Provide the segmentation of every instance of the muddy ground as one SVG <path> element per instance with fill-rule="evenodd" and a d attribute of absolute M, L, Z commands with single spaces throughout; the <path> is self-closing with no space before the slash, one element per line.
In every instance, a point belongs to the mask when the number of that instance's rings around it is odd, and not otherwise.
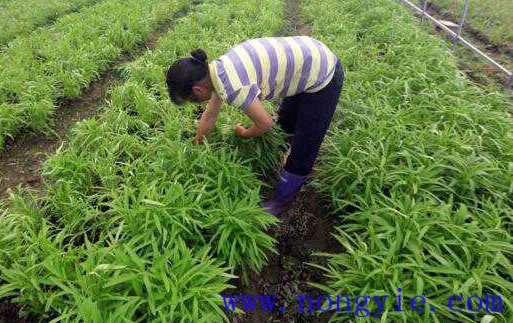
<path fill-rule="evenodd" d="M 341 253 L 340 245 L 331 234 L 341 220 L 331 215 L 331 211 L 326 206 L 330 204 L 322 200 L 319 195 L 307 187 L 300 193 L 291 210 L 281 218 L 282 222 L 271 234 L 277 241 L 277 255 L 270 255 L 268 265 L 257 275 L 252 275 L 250 284 L 246 286 L 241 286 L 231 295 L 277 295 L 277 306 L 273 312 L 265 311 L 257 304 L 255 311 L 234 318 L 232 322 L 327 322 L 330 316 L 329 312 L 322 315 L 308 312 L 307 306 L 300 310 L 298 299 L 298 295 L 310 295 L 315 302 L 318 296 L 326 294 L 310 286 L 310 282 L 323 283 L 325 279 L 321 270 L 309 265 L 313 263 L 320 265 L 326 264 L 327 258 L 315 255 L 315 253 Z M 314 302 L 314 311 L 316 306 Z"/>
<path fill-rule="evenodd" d="M 20 308 L 18 306 L 11 304 L 7 302 L 1 302 L 0 305 L 0 323 L 30 323 L 37 322 L 37 320 L 32 316 L 27 316 L 20 318 L 19 316 L 19 312 Z"/>

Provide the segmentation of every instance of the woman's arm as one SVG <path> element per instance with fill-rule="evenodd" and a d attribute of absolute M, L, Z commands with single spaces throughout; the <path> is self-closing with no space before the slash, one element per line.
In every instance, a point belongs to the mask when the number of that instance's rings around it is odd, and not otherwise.
<path fill-rule="evenodd" d="M 253 101 L 244 111 L 248 116 L 254 123 L 251 127 L 247 129 L 240 125 L 236 125 L 235 131 L 238 136 L 244 138 L 248 138 L 261 136 L 271 129 L 274 124 L 274 120 L 271 116 L 265 109 L 258 98 L 255 98 Z"/>
<path fill-rule="evenodd" d="M 214 91 L 211 98 L 208 103 L 206 110 L 203 113 L 199 121 L 194 142 L 198 144 L 203 142 L 204 136 L 210 132 L 214 126 L 217 120 L 222 102 L 222 101 Z"/>

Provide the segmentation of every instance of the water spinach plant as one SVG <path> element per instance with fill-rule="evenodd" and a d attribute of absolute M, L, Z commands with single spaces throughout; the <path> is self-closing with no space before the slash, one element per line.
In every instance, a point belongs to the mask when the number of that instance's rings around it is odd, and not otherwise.
<path fill-rule="evenodd" d="M 22 305 L 25 312 L 36 313 L 51 321 L 119 322 L 124 321 L 147 322 L 213 322 L 229 320 L 221 309 L 220 293 L 230 287 L 236 274 L 246 277 L 249 272 L 261 270 L 270 252 L 275 252 L 274 240 L 265 232 L 278 221 L 259 208 L 261 182 L 257 176 L 280 161 L 278 152 L 283 144 L 282 136 L 277 130 L 252 143 L 256 148 L 251 153 L 221 124 L 205 146 L 192 144 L 191 130 L 196 122 L 195 106 L 188 106 L 180 110 L 168 101 L 163 75 L 170 62 L 189 53 L 192 47 L 205 47 L 213 58 L 244 39 L 273 34 L 281 27 L 283 3 L 271 0 L 254 3 L 241 0 L 210 0 L 198 5 L 193 12 L 177 21 L 172 30 L 161 38 L 157 48 L 119 70 L 126 82 L 111 89 L 108 103 L 100 117 L 78 123 L 65 146 L 44 167 L 45 193 L 44 197 L 13 195 L 10 206 L 0 218 L 0 281 L 0 299 L 10 298 L 12 302 Z M 242 112 L 225 108 L 221 117 L 226 123 L 241 120 Z M 270 157 L 256 169 L 251 168 L 259 154 Z M 262 16 L 257 24 L 252 20 L 255 16 Z"/>
<path fill-rule="evenodd" d="M 344 220 L 335 235 L 346 252 L 329 256 L 329 264 L 323 267 L 328 281 L 316 285 L 332 295 L 395 295 L 400 287 L 406 304 L 416 295 L 424 295 L 428 300 L 427 308 L 435 308 L 419 314 L 414 311 L 397 312 L 389 306 L 379 315 L 383 321 L 406 322 L 477 321 L 490 314 L 498 321 L 510 322 L 513 317 L 512 225 L 513 189 L 513 124 L 508 111 L 512 105 L 498 93 L 488 93 L 468 81 L 457 68 L 454 58 L 440 41 L 417 26 L 410 13 L 391 0 L 373 1 L 354 0 L 342 1 L 329 0 L 321 2 L 305 1 L 304 13 L 311 18 L 315 35 L 336 49 L 347 70 L 347 82 L 338 112 L 319 164 L 315 186 L 332 202 L 336 214 Z M 466 309 L 461 312 L 451 311 L 447 306 L 448 297 L 459 294 L 464 298 L 485 294 L 503 296 L 503 313 L 472 312 Z M 334 313 L 333 322 L 354 319 L 354 311 Z M 379 310 L 374 306 L 370 312 L 375 313 Z M 370 316 L 363 321 L 372 321 Z"/>
<path fill-rule="evenodd" d="M 19 1 L 7 1 L 4 5 L 0 5 L 0 46 L 5 45 L 15 37 L 28 34 L 37 27 L 51 22 L 59 17 L 72 11 L 76 11 L 88 6 L 92 5 L 100 0 L 53 0 L 47 1 L 25 0 Z"/>
<path fill-rule="evenodd" d="M 127 53 L 145 40 L 153 30 L 172 20 L 175 14 L 190 6 L 189 1 L 183 0 L 149 1 L 134 1 L 106 0 L 82 11 L 59 18 L 53 25 L 39 29 L 31 34 L 16 38 L 7 48 L 0 52 L 0 150 L 4 145 L 6 137 L 14 137 L 22 130 L 48 131 L 51 127 L 50 117 L 62 98 L 78 96 L 86 86 L 99 77 L 100 73 L 104 70 L 123 53 Z"/>

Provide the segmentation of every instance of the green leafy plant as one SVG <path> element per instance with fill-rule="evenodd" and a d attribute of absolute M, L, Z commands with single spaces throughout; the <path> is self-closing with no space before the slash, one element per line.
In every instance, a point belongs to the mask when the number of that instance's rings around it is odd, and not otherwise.
<path fill-rule="evenodd" d="M 510 103 L 498 93 L 486 93 L 465 79 L 441 42 L 415 25 L 411 14 L 392 1 L 385 0 L 372 2 L 352 0 L 344 1 L 306 2 L 305 13 L 314 19 L 315 36 L 323 40 L 338 53 L 346 70 L 347 79 L 340 107 L 321 157 L 314 185 L 328 197 L 343 220 L 335 235 L 345 250 L 342 254 L 328 256 L 330 262 L 323 268 L 329 280 L 314 285 L 336 295 L 395 295 L 399 286 L 407 300 L 418 294 L 426 296 L 437 311 L 395 313 L 391 309 L 383 314 L 382 320 L 405 321 L 474 321 L 483 318 L 483 313 L 476 314 L 466 311 L 458 314 L 440 306 L 450 295 L 459 294 L 465 296 L 490 294 L 503 296 L 505 311 L 494 317 L 508 323 L 511 319 L 513 308 L 508 298 L 513 292 L 511 282 L 511 255 L 513 244 L 511 231 L 512 197 L 512 122 L 506 111 Z M 333 321 L 351 320 L 353 314 L 335 313 Z"/>
<path fill-rule="evenodd" d="M 247 155 L 249 148 L 241 149 L 233 131 L 217 138 L 214 133 L 206 145 L 194 145 L 189 136 L 195 125 L 195 114 L 192 105 L 180 110 L 168 100 L 162 71 L 175 59 L 188 53 L 195 46 L 206 47 L 212 57 L 233 46 L 239 40 L 274 32 L 280 28 L 282 3 L 270 0 L 257 3 L 242 1 L 211 0 L 197 6 L 195 11 L 177 20 L 171 31 L 161 38 L 156 49 L 122 68 L 120 72 L 126 82 L 110 89 L 108 102 L 100 117 L 76 124 L 65 146 L 44 165 L 43 175 L 46 194 L 30 203 L 30 208 L 25 207 L 25 199 L 18 195 L 12 197 L 20 201 L 5 212 L 5 228 L 16 235 L 0 241 L 6 249 L 0 256 L 0 299 L 10 297 L 12 302 L 22 305 L 26 312 L 37 313 L 50 321 L 116 322 L 125 321 L 145 322 L 152 321 L 214 322 L 229 320 L 221 309 L 222 298 L 218 294 L 232 286 L 227 282 L 236 278 L 235 273 L 246 279 L 250 271 L 258 271 L 265 265 L 269 252 L 275 252 L 274 239 L 265 232 L 279 221 L 265 212 L 258 205 L 262 183 L 258 178 L 258 169 L 250 168 L 256 157 L 274 153 L 282 143 L 278 132 L 273 132 L 270 146 L 260 143 L 257 155 Z M 234 111 L 224 111 L 221 122 L 230 123 L 236 119 Z M 31 218 L 29 230 L 19 238 L 25 229 L 17 219 Z M 250 18 L 264 13 L 262 20 L 256 25 Z M 268 157 L 267 171 L 279 157 Z M 230 145 L 221 146 L 218 140 L 230 140 Z M 226 36 L 237 29 L 237 39 Z"/>
<path fill-rule="evenodd" d="M 34 33 L 16 38 L 0 55 L 0 149 L 6 136 L 14 137 L 22 128 L 34 130 L 50 130 L 49 119 L 59 99 L 78 96 L 82 90 L 123 53 L 128 52 L 144 41 L 152 31 L 172 19 L 174 15 L 190 5 L 187 0 L 174 0 L 149 2 L 108 0 L 87 8 L 79 12 L 61 17 L 53 25 L 36 30 Z"/>
<path fill-rule="evenodd" d="M 0 45 L 4 44 L 18 36 L 27 34 L 38 26 L 52 21 L 60 16 L 70 12 L 79 10 L 84 7 L 92 5 L 98 0 L 74 0 L 60 1 L 54 0 L 48 1 L 44 1 L 22 0 L 24 1 L 10 2 L 3 4 L 0 14 Z"/>

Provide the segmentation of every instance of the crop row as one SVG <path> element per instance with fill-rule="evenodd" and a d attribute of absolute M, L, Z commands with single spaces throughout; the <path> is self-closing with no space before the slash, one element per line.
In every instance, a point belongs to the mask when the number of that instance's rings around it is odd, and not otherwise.
<path fill-rule="evenodd" d="M 40 130 L 49 128 L 49 117 L 54 110 L 58 99 L 65 97 L 73 97 L 79 95 L 84 87 L 99 76 L 106 67 L 123 53 L 129 51 L 146 39 L 151 32 L 166 22 L 171 20 L 175 14 L 188 6 L 190 1 L 183 0 L 147 1 L 143 2 L 135 0 L 124 1 L 118 0 L 107 0 L 80 12 L 62 17 L 49 27 L 40 29 L 25 37 L 20 37 L 11 42 L 9 47 L 0 53 L 0 149 L 7 136 L 14 136 L 22 129 L 33 129 Z"/>
<path fill-rule="evenodd" d="M 6 44 L 17 36 L 27 34 L 37 27 L 44 24 L 49 21 L 69 12 L 93 4 L 100 0 L 52 0 L 48 1 L 28 0 L 10 1 L 2 6 L 0 12 L 0 45 Z"/>
<path fill-rule="evenodd" d="M 513 21 L 513 2 L 509 0 L 497 0 L 493 1 L 479 0 L 470 1 L 470 5 L 468 15 L 466 19 L 466 25 L 477 31 L 481 34 L 488 38 L 491 43 L 495 45 L 506 45 L 513 50 L 513 31 L 511 27 L 511 21 Z M 443 13 L 448 13 L 452 16 L 457 18 L 461 17 L 466 0 L 430 0 L 429 3 L 433 3 L 439 7 Z"/>
<path fill-rule="evenodd" d="M 359 0 L 328 0 L 321 3 L 306 0 L 305 13 L 314 20 L 313 29 L 317 36 L 333 46 L 348 70 L 347 83 L 334 126 L 325 146 L 316 179 L 316 187 L 325 193 L 344 222 L 337 230 L 337 238 L 345 250 L 344 254 L 332 255 L 324 269 L 329 280 L 321 286 L 332 295 L 396 295 L 398 288 L 402 288 L 406 304 L 416 295 L 424 295 L 428 300 L 426 307 L 435 309 L 421 314 L 411 311 L 399 313 L 389 306 L 383 315 L 385 321 L 474 321 L 482 317 L 484 313 L 453 312 L 443 305 L 451 295 L 503 295 L 505 312 L 495 315 L 497 319 L 511 322 L 513 307 L 508 300 L 513 293 L 512 255 L 513 251 L 512 225 L 513 159 L 512 119 L 507 113 L 508 102 L 497 93 L 487 93 L 470 83 L 458 70 L 453 58 L 438 40 L 415 25 L 409 13 L 392 0 L 369 1 Z M 353 312 L 334 315 L 334 321 L 344 321 L 355 317 Z M 372 314 L 380 311 L 374 306 L 368 306 Z"/>
<path fill-rule="evenodd" d="M 247 274 L 249 270 L 258 271 L 265 263 L 268 252 L 274 252 L 274 240 L 264 232 L 278 221 L 258 207 L 261 184 L 251 167 L 256 159 L 266 160 L 259 168 L 267 171 L 279 162 L 277 151 L 284 142 L 279 132 L 273 132 L 263 138 L 242 143 L 228 130 L 242 114 L 229 108 L 224 109 L 221 119 L 226 124 L 217 128 L 207 146 L 192 145 L 196 111 L 192 105 L 179 110 L 168 101 L 163 75 L 166 67 L 176 58 L 188 55 L 192 48 L 203 47 L 214 58 L 241 40 L 275 33 L 281 27 L 282 3 L 274 0 L 251 2 L 240 0 L 211 0 L 197 6 L 194 12 L 178 20 L 171 31 L 160 39 L 158 48 L 120 70 L 126 82 L 110 90 L 108 106 L 98 119 L 81 121 L 74 129 L 67 145 L 44 166 L 46 196 L 39 198 L 13 196 L 12 205 L 0 219 L 0 280 L 4 282 L 0 289 L 0 298 L 11 297 L 14 302 L 24 305 L 26 310 L 60 321 L 113 322 L 129 321 L 142 322 L 216 322 L 225 317 L 219 306 L 222 302 L 218 294 L 227 288 L 233 273 Z M 266 154 L 275 158 L 262 159 Z"/>

